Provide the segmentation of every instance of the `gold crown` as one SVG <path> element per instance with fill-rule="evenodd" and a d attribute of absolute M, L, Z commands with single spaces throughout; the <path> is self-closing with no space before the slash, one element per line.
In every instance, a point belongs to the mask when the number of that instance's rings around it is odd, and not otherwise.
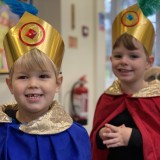
<path fill-rule="evenodd" d="M 55 28 L 43 20 L 38 17 L 31 14 L 27 12 L 25 12 L 17 24 L 17 25 L 10 29 L 10 30 L 6 35 L 4 39 L 4 45 L 6 56 L 7 62 L 9 69 L 10 69 L 14 62 L 20 57 L 24 54 L 31 50 L 32 48 L 36 48 L 40 50 L 44 53 L 48 55 L 48 56 L 54 63 L 59 70 L 60 70 L 61 65 L 63 57 L 64 49 L 64 44 L 60 34 L 58 32 Z"/>
<path fill-rule="evenodd" d="M 142 11 L 139 7 L 138 4 L 135 4 L 120 12 L 115 19 L 112 26 L 112 45 L 114 45 L 114 44 L 119 37 L 124 33 L 127 33 L 131 35 L 141 42 L 144 46 L 148 52 L 149 55 L 153 54 L 152 53 L 152 48 L 153 46 L 155 33 L 154 28 L 152 24 L 147 17 L 145 17 Z"/>

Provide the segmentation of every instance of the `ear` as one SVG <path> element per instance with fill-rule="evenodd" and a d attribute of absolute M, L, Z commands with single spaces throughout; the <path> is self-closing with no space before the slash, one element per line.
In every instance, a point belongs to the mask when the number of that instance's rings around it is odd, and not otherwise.
<path fill-rule="evenodd" d="M 112 63 L 112 56 L 110 56 L 110 60 Z"/>
<path fill-rule="evenodd" d="M 59 92 L 60 89 L 62 84 L 63 78 L 62 74 L 60 74 L 57 76 L 57 80 L 56 84 L 57 82 L 56 92 Z"/>
<path fill-rule="evenodd" d="M 152 56 L 151 55 L 148 59 L 148 62 L 147 69 L 151 67 L 153 65 L 154 61 L 154 57 Z"/>
<path fill-rule="evenodd" d="M 12 94 L 13 94 L 13 90 L 12 83 L 11 79 L 8 77 L 6 79 L 6 83 L 11 93 Z"/>

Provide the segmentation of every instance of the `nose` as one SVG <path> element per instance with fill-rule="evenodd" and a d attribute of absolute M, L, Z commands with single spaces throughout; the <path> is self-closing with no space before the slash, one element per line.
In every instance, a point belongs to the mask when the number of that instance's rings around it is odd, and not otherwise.
<path fill-rule="evenodd" d="M 127 56 L 123 56 L 121 59 L 121 64 L 124 65 L 128 64 L 128 60 Z"/>
<path fill-rule="evenodd" d="M 32 78 L 29 79 L 28 83 L 28 87 L 31 88 L 38 88 L 38 84 L 39 86 L 38 81 L 37 79 L 32 77 Z"/>

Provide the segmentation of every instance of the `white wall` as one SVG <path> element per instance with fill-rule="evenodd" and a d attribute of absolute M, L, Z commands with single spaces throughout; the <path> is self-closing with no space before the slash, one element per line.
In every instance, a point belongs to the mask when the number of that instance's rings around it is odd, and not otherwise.
<path fill-rule="evenodd" d="M 61 32 L 61 0 L 33 0 L 34 5 L 36 6 L 39 12 L 38 11 L 38 16 L 45 20 L 46 21 L 51 24 L 60 32 Z"/>
<path fill-rule="evenodd" d="M 0 75 L 0 104 L 4 104 L 11 103 L 15 102 L 15 100 L 13 96 L 11 94 L 9 90 L 7 85 L 6 84 L 6 77 L 9 75 Z"/>
<path fill-rule="evenodd" d="M 65 54 L 62 68 L 63 66 L 64 81 L 62 89 L 62 101 L 65 106 L 69 106 L 69 95 L 67 95 L 71 88 L 74 82 L 78 80 L 82 75 L 86 75 L 88 80 L 87 86 L 89 90 L 89 111 L 88 115 L 89 119 L 88 124 L 86 127 L 89 133 L 92 127 L 92 122 L 95 108 L 97 100 L 99 96 L 104 90 L 105 76 L 105 38 L 104 32 L 99 30 L 98 21 L 98 13 L 104 11 L 104 0 L 99 0 L 95 1 L 91 0 L 84 1 L 80 0 L 71 0 L 66 2 L 66 0 L 61 0 L 61 18 L 62 24 L 61 22 L 62 35 L 64 39 L 66 46 Z M 68 37 L 71 36 L 78 38 L 78 45 L 77 49 L 68 47 Z M 71 4 L 75 4 L 75 30 L 71 29 L 71 14 L 70 7 L 71 9 Z M 89 34 L 87 37 L 83 37 L 81 32 L 82 26 L 87 26 L 89 29 Z"/>
<path fill-rule="evenodd" d="M 66 47 L 64 59 L 62 67 L 64 76 L 64 81 L 62 89 L 62 101 L 65 106 L 70 106 L 69 99 L 71 94 L 65 95 L 70 92 L 72 86 L 81 76 L 86 75 L 87 79 L 88 82 L 86 86 L 88 87 L 89 91 L 89 111 L 88 116 L 89 118 L 88 125 L 85 127 L 90 131 L 92 123 L 93 112 L 95 104 L 95 85 L 96 81 L 95 76 L 95 48 L 94 19 L 93 4 L 91 0 L 84 1 L 80 0 L 74 1 L 76 0 L 71 0 L 66 2 L 66 0 L 62 0 L 61 6 L 62 16 L 62 36 L 63 36 Z M 74 31 L 71 27 L 71 9 L 70 11 L 71 4 L 75 4 L 75 28 Z M 68 43 L 68 36 L 72 36 L 77 38 L 77 48 L 69 48 Z M 83 24 L 89 28 L 89 34 L 86 38 L 82 34 L 82 28 Z"/>

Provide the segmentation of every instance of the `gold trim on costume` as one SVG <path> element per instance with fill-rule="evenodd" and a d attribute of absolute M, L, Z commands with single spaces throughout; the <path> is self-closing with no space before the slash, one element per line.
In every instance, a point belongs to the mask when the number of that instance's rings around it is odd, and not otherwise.
<path fill-rule="evenodd" d="M 7 109 L 11 109 L 16 110 L 18 109 L 16 104 L 14 103 L 12 104 L 10 104 L 6 105 L 8 104 L 0 105 L 0 123 L 11 123 L 12 121 L 10 117 L 8 117 L 8 115 L 3 112 Z"/>
<path fill-rule="evenodd" d="M 73 122 L 72 119 L 64 110 L 57 102 L 54 102 L 49 111 L 43 116 L 42 116 L 36 120 L 30 122 L 26 124 L 22 124 L 19 129 L 27 133 L 32 134 L 40 134 L 38 135 L 45 134 L 54 134 L 59 133 L 66 130 L 67 129 L 71 126 Z"/>
<path fill-rule="evenodd" d="M 160 96 L 160 81 L 156 80 L 151 82 L 149 82 L 147 87 L 143 88 L 138 92 L 133 94 L 131 97 L 140 97 L 138 98 L 143 97 L 141 98 L 145 97 L 143 98 L 147 97 L 145 98 L 149 97 L 153 97 Z M 112 85 L 105 91 L 106 94 L 113 95 L 122 95 L 123 93 L 120 87 L 119 81 L 117 80 L 115 81 L 114 81 Z"/>
<path fill-rule="evenodd" d="M 64 44 L 61 36 L 58 31 L 54 28 L 48 23 L 38 17 L 31 14 L 27 12 L 25 12 L 17 24 L 17 25 L 10 29 L 10 30 L 6 35 L 4 39 L 4 46 L 8 65 L 9 69 L 10 69 L 13 64 L 19 57 L 28 52 L 32 49 L 35 48 L 39 49 L 39 50 L 48 55 L 51 60 L 52 60 L 59 70 L 60 70 L 61 65 L 63 56 L 64 48 Z"/>
<path fill-rule="evenodd" d="M 0 110 L 0 123 L 11 123 L 11 118 L 7 116 L 4 112 L 1 111 L 1 108 Z M 1 107 L 1 106 L 0 105 L 0 107 Z"/>
<path fill-rule="evenodd" d="M 106 94 L 115 95 L 122 95 L 123 94 L 121 90 L 119 81 L 117 80 L 115 80 L 111 86 L 105 91 Z"/>
<path fill-rule="evenodd" d="M 148 87 L 142 89 L 138 92 L 132 95 L 134 96 L 131 97 L 153 97 L 160 96 L 160 82 L 157 80 L 150 82 L 148 86 Z"/>

